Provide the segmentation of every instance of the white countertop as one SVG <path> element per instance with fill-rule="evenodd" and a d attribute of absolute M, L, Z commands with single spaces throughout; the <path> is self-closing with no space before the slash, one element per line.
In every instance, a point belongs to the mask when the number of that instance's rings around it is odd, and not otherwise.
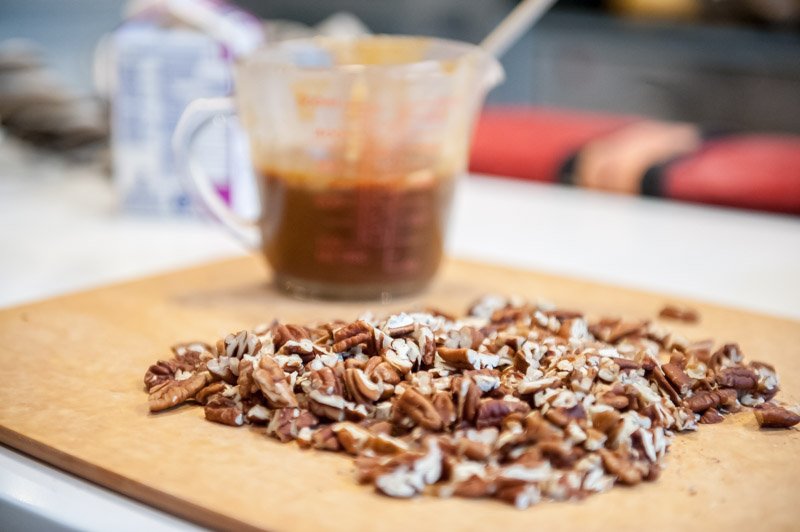
<path fill-rule="evenodd" d="M 470 177 L 461 184 L 454 207 L 448 248 L 451 255 L 547 271 L 710 301 L 800 319 L 800 218 L 673 203 L 646 198 L 613 196 L 588 191 L 484 177 Z M 117 213 L 111 184 L 94 172 L 19 152 L 0 154 L 0 308 L 242 253 L 241 247 L 211 222 L 134 217 Z M 153 530 L 193 528 L 190 524 L 28 458 L 0 446 L 0 530 L 72 528 L 91 530 Z"/>

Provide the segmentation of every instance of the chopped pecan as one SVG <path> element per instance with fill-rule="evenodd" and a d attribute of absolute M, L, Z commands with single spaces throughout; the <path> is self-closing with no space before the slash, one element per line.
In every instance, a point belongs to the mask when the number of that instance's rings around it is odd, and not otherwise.
<path fill-rule="evenodd" d="M 513 485 L 498 487 L 493 497 L 513 505 L 518 509 L 524 509 L 539 502 L 541 498 L 540 490 L 535 485 L 522 483 Z"/>
<path fill-rule="evenodd" d="M 370 447 L 373 452 L 380 454 L 395 454 L 408 451 L 409 447 L 405 441 L 391 436 L 385 433 L 376 433 L 369 431 L 374 435 L 370 441 Z"/>
<path fill-rule="evenodd" d="M 196 402 L 204 406 L 212 396 L 222 393 L 226 387 L 226 383 L 217 381 L 213 383 L 209 384 L 200 390 L 196 393 L 194 398 Z"/>
<path fill-rule="evenodd" d="M 696 310 L 689 307 L 673 305 L 674 304 L 668 304 L 661 309 L 658 317 L 691 323 L 697 323 L 700 318 L 699 314 Z"/>
<path fill-rule="evenodd" d="M 306 410 L 297 408 L 277 408 L 271 420 L 266 429 L 266 433 L 278 439 L 282 442 L 287 442 L 297 438 L 300 431 L 305 428 L 310 428 L 318 425 L 318 419 L 310 412 Z"/>
<path fill-rule="evenodd" d="M 474 497 L 490 495 L 523 507 L 545 498 L 555 500 L 573 499 L 609 488 L 613 484 L 655 480 L 673 434 L 723 419 L 721 413 L 758 405 L 755 414 L 761 426 L 787 426 L 799 422 L 797 413 L 768 403 L 778 390 L 778 378 L 771 365 L 755 362 L 744 364 L 738 346 L 731 343 L 712 353 L 713 341 L 694 342 L 645 322 L 605 319 L 588 326 L 581 314 L 505 298 L 484 298 L 462 322 L 420 312 L 305 327 L 276 323 L 225 337 L 215 349 L 198 342 L 174 347 L 175 358 L 152 365 L 145 377 L 153 411 L 187 401 L 204 404 L 207 419 L 231 425 L 246 423 L 266 425 L 266 433 L 283 441 L 296 440 L 301 447 L 346 451 L 355 455 L 359 480 L 373 483 L 386 495 L 408 497 L 423 492 Z"/>
<path fill-rule="evenodd" d="M 485 399 L 480 402 L 475 422 L 476 428 L 481 429 L 492 426 L 499 427 L 506 416 L 513 413 L 526 414 L 531 410 L 527 403 L 517 400 Z"/>
<path fill-rule="evenodd" d="M 346 416 L 346 402 L 342 396 L 337 394 L 330 394 L 318 389 L 312 389 L 307 395 L 309 409 L 316 415 L 334 421 L 343 421 Z"/>
<path fill-rule="evenodd" d="M 195 363 L 214 354 L 214 348 L 205 342 L 199 341 L 193 341 L 189 342 L 184 342 L 172 345 L 170 348 L 176 357 L 182 359 L 186 362 Z"/>
<path fill-rule="evenodd" d="M 241 426 L 244 422 L 244 415 L 242 411 L 241 404 L 237 404 L 233 399 L 217 394 L 207 402 L 204 409 L 205 417 L 207 420 L 231 426 Z"/>
<path fill-rule="evenodd" d="M 453 485 L 452 494 L 460 497 L 469 498 L 480 498 L 490 495 L 494 490 L 492 483 L 487 480 L 474 475 L 467 479 L 457 482 Z"/>
<path fill-rule="evenodd" d="M 736 409 L 738 405 L 738 399 L 736 390 L 732 389 L 719 389 L 714 392 L 719 399 L 719 406 L 724 408 L 728 410 Z"/>
<path fill-rule="evenodd" d="M 544 310 L 543 313 L 547 316 L 551 316 L 561 321 L 570 320 L 572 319 L 583 318 L 584 314 L 581 312 L 576 310 L 562 309 L 554 309 L 552 310 Z"/>
<path fill-rule="evenodd" d="M 800 423 L 800 415 L 787 409 L 771 403 L 764 403 L 753 410 L 756 419 L 760 428 L 789 428 Z"/>
<path fill-rule="evenodd" d="M 718 406 L 721 398 L 714 392 L 708 391 L 701 391 L 684 400 L 684 405 L 694 412 L 702 413 L 711 408 Z"/>
<path fill-rule="evenodd" d="M 342 422 L 334 425 L 333 430 L 339 443 L 344 450 L 350 454 L 357 455 L 370 446 L 370 442 L 374 437 L 369 431 L 354 423 L 350 422 Z"/>
<path fill-rule="evenodd" d="M 308 380 L 310 390 L 316 390 L 326 395 L 343 395 L 344 387 L 342 382 L 338 379 L 335 370 L 329 367 L 324 367 L 320 369 L 310 372 Z"/>
<path fill-rule="evenodd" d="M 743 360 L 743 355 L 738 344 L 734 343 L 730 343 L 724 345 L 711 356 L 710 363 L 715 366 L 723 365 L 724 366 L 738 364 Z"/>
<path fill-rule="evenodd" d="M 356 402 L 364 404 L 372 404 L 380 398 L 383 392 L 383 383 L 379 381 L 375 382 L 369 379 L 365 373 L 360 369 L 351 368 L 345 370 L 344 379 L 345 385 L 350 397 Z"/>
<path fill-rule="evenodd" d="M 617 364 L 621 372 L 622 371 L 638 370 L 642 368 L 642 365 L 634 360 L 627 359 L 622 357 L 617 357 L 612 360 Z"/>
<path fill-rule="evenodd" d="M 420 328 L 416 336 L 419 347 L 422 366 L 429 367 L 434 363 L 436 351 L 436 344 L 433 333 L 428 328 Z"/>
<path fill-rule="evenodd" d="M 247 398 L 256 393 L 260 388 L 253 378 L 254 367 L 251 360 L 242 360 L 238 366 L 239 376 L 238 374 L 237 384 L 239 388 L 239 394 L 243 399 Z"/>
<path fill-rule="evenodd" d="M 390 337 L 397 338 L 412 333 L 415 329 L 415 323 L 412 317 L 404 313 L 391 316 L 387 319 L 384 330 Z"/>
<path fill-rule="evenodd" d="M 537 448 L 542 455 L 547 458 L 552 465 L 561 469 L 567 469 L 572 467 L 585 453 L 580 447 L 573 446 L 569 441 L 546 440 L 538 443 Z"/>
<path fill-rule="evenodd" d="M 388 347 L 382 350 L 381 354 L 385 361 L 395 369 L 400 374 L 404 375 L 410 372 L 421 357 L 419 346 L 408 338 L 398 338 L 391 341 Z"/>
<path fill-rule="evenodd" d="M 684 395 L 688 392 L 692 385 L 693 381 L 683 370 L 679 365 L 670 362 L 661 366 L 661 368 L 666 377 L 680 395 Z"/>
<path fill-rule="evenodd" d="M 259 403 L 253 403 L 250 401 L 246 406 L 243 402 L 243 411 L 245 411 L 245 418 L 249 423 L 258 424 L 269 422 L 272 417 L 272 410 Z"/>
<path fill-rule="evenodd" d="M 151 412 L 158 412 L 181 404 L 191 399 L 208 383 L 209 374 L 206 372 L 193 375 L 185 380 L 171 380 L 163 382 L 152 389 L 149 398 L 149 408 Z"/>
<path fill-rule="evenodd" d="M 382 383 L 385 385 L 395 385 L 401 382 L 402 376 L 391 364 L 385 361 L 382 357 L 376 356 L 370 358 L 365 368 L 364 372 L 371 380 Z"/>
<path fill-rule="evenodd" d="M 477 350 L 486 337 L 485 334 L 478 329 L 470 326 L 462 326 L 461 328 L 449 331 L 449 336 L 445 343 L 444 347 L 454 349 L 468 349 Z"/>
<path fill-rule="evenodd" d="M 440 391 L 433 394 L 431 401 L 432 405 L 436 410 L 442 420 L 445 427 L 450 427 L 456 420 L 456 413 L 454 404 L 450 392 Z"/>
<path fill-rule="evenodd" d="M 578 404 L 571 408 L 557 407 L 548 409 L 545 416 L 550 422 L 559 427 L 564 428 L 571 422 L 577 420 L 582 419 L 586 417 L 586 412 L 580 404 Z"/>
<path fill-rule="evenodd" d="M 255 356 L 260 350 L 262 346 L 261 342 L 257 336 L 251 332 L 247 331 L 240 331 L 240 332 L 226 336 L 222 342 L 220 354 L 224 354 L 224 356 L 240 359 L 245 355 Z"/>
<path fill-rule="evenodd" d="M 607 449 L 599 449 L 599 453 L 601 457 L 604 468 L 610 474 L 615 476 L 619 482 L 628 485 L 634 485 L 642 482 L 642 472 L 633 466 L 627 458 L 619 451 L 614 452 Z"/>
<path fill-rule="evenodd" d="M 772 365 L 761 362 L 753 361 L 749 365 L 756 373 L 758 381 L 757 386 L 757 390 L 763 397 L 767 401 L 771 400 L 777 393 L 779 388 L 778 383 L 778 378 L 775 369 Z"/>
<path fill-rule="evenodd" d="M 347 351 L 359 345 L 366 346 L 365 352 L 374 352 L 374 344 L 373 329 L 371 325 L 364 321 L 358 320 L 342 327 L 334 331 L 333 336 L 334 343 L 331 348 L 334 352 L 338 353 Z"/>
<path fill-rule="evenodd" d="M 375 480 L 375 484 L 378 490 L 387 495 L 395 497 L 410 497 L 422 491 L 426 485 L 433 484 L 441 478 L 442 470 L 442 453 L 435 439 L 430 438 L 425 441 L 426 452 L 421 455 L 417 453 L 401 455 L 393 459 L 397 465 L 389 472 L 378 476 Z"/>
<path fill-rule="evenodd" d="M 728 388 L 732 388 L 739 391 L 756 390 L 758 383 L 758 378 L 754 370 L 750 368 L 739 366 L 725 368 L 719 371 L 716 376 L 716 381 L 721 387 Z"/>
<path fill-rule="evenodd" d="M 627 322 L 617 319 L 604 319 L 597 323 L 593 324 L 589 327 L 589 331 L 597 338 L 607 343 L 614 344 L 626 337 L 633 336 L 644 336 L 647 331 L 648 322 L 644 321 L 632 322 Z"/>
<path fill-rule="evenodd" d="M 160 360 L 155 364 L 150 366 L 144 376 L 144 383 L 147 391 L 150 392 L 154 388 L 159 385 L 175 378 L 175 374 L 178 368 L 177 362 L 173 360 L 166 361 L 164 360 Z"/>
<path fill-rule="evenodd" d="M 433 431 L 441 431 L 444 427 L 444 423 L 437 410 L 430 401 L 413 388 L 407 388 L 399 398 L 395 406 L 398 411 L 412 419 L 416 424 L 426 429 Z"/>
<path fill-rule="evenodd" d="M 623 410 L 628 407 L 630 402 L 628 397 L 622 393 L 617 393 L 613 391 L 608 391 L 598 398 L 602 403 L 612 407 L 617 410 Z"/>
<path fill-rule="evenodd" d="M 656 366 L 652 371 L 652 375 L 659 388 L 666 392 L 672 401 L 676 406 L 681 404 L 681 396 L 671 383 L 667 378 L 662 369 Z"/>
<path fill-rule="evenodd" d="M 263 356 L 259 362 L 259 367 L 253 371 L 253 378 L 266 399 L 269 405 L 275 408 L 294 407 L 298 406 L 297 399 L 288 382 L 284 373 L 275 361 L 275 360 L 268 356 Z"/>
<path fill-rule="evenodd" d="M 310 331 L 304 327 L 291 324 L 285 324 L 276 323 L 271 330 L 272 332 L 274 345 L 276 350 L 280 348 L 289 341 L 298 342 L 305 339 L 311 339 Z"/>
<path fill-rule="evenodd" d="M 576 316 L 575 317 L 561 320 L 561 325 L 558 331 L 558 335 L 566 339 L 574 338 L 577 339 L 582 339 L 588 335 L 588 330 L 586 322 L 582 317 Z"/>
<path fill-rule="evenodd" d="M 705 411 L 700 418 L 699 422 L 705 424 L 715 424 L 723 421 L 724 419 L 717 409 L 712 407 Z"/>
<path fill-rule="evenodd" d="M 492 447 L 484 442 L 478 441 L 474 441 L 468 438 L 458 439 L 454 449 L 458 456 L 463 456 L 470 460 L 479 461 L 484 461 L 489 457 L 492 451 Z"/>
<path fill-rule="evenodd" d="M 513 322 L 523 319 L 526 316 L 530 316 L 531 309 L 527 307 L 517 307 L 507 306 L 507 307 L 495 310 L 491 316 L 491 323 L 497 324 Z"/>
<path fill-rule="evenodd" d="M 474 421 L 477 414 L 480 400 L 482 393 L 479 387 L 468 377 L 459 377 L 453 380 L 453 390 L 454 394 L 457 399 L 456 408 L 456 414 L 457 420 L 470 422 Z"/>
<path fill-rule="evenodd" d="M 595 409 L 590 415 L 593 427 L 599 431 L 608 434 L 615 428 L 621 419 L 620 413 L 612 409 Z"/>
<path fill-rule="evenodd" d="M 338 438 L 331 425 L 325 425 L 317 430 L 312 434 L 311 446 L 316 449 L 331 451 L 337 451 L 341 449 Z"/>

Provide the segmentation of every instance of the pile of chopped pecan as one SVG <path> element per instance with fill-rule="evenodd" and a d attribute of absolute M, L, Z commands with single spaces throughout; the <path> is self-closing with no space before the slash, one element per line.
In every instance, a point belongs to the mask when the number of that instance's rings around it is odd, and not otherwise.
<path fill-rule="evenodd" d="M 800 420 L 796 412 L 772 403 L 779 384 L 773 366 L 745 361 L 736 343 L 715 348 L 710 340 L 692 343 L 649 322 L 602 319 L 590 322 L 581 314 L 499 297 L 485 297 L 471 307 L 466 317 L 456 319 L 436 311 L 400 313 L 381 320 L 366 316 L 356 321 L 304 326 L 276 323 L 225 337 L 214 346 L 199 342 L 174 346 L 174 358 L 151 365 L 144 378 L 153 413 L 191 401 L 204 406 L 206 419 L 229 425 L 262 425 L 266 434 L 282 441 L 296 440 L 300 446 L 356 455 L 358 479 L 393 497 L 410 497 L 423 492 L 440 496 L 493 497 L 523 508 L 542 500 L 570 500 L 608 489 L 615 483 L 632 484 L 656 479 L 675 431 L 695 430 L 698 423 L 717 423 L 728 413 L 752 406 L 760 427 L 791 427 Z"/>

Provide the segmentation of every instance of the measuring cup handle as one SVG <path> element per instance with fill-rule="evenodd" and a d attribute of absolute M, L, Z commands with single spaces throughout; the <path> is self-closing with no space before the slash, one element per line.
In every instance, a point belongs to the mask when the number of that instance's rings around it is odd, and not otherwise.
<path fill-rule="evenodd" d="M 193 154 L 193 145 L 200 131 L 206 127 L 212 119 L 218 116 L 235 116 L 235 108 L 231 98 L 205 98 L 195 100 L 189 104 L 180 117 L 172 138 L 172 144 L 175 157 L 177 172 L 190 178 L 192 192 L 219 222 L 248 247 L 257 248 L 260 242 L 257 218 L 245 218 L 234 212 L 219 195 L 202 165 L 198 163 Z"/>

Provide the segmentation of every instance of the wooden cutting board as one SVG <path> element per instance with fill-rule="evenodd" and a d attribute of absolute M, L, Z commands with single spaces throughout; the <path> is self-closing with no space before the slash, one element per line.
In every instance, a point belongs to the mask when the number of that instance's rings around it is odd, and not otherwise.
<path fill-rule="evenodd" d="M 269 287 L 264 267 L 255 257 L 223 262 L 2 311 L 0 315 L 0 441 L 58 467 L 198 523 L 217 528 L 251 527 L 275 530 L 541 530 L 567 528 L 586 530 L 716 530 L 726 528 L 762 530 L 798 530 L 797 510 L 800 506 L 800 430 L 760 431 L 749 411 L 676 439 L 660 481 L 631 488 L 617 488 L 579 503 L 546 503 L 523 511 L 492 501 L 422 498 L 408 501 L 385 498 L 354 482 L 350 457 L 302 449 L 266 438 L 258 429 L 228 427 L 204 421 L 201 407 L 187 407 L 157 415 L 149 415 L 141 378 L 150 363 L 166 355 L 174 340 L 213 339 L 230 332 L 278 318 L 298 322 L 336 317 L 352 318 L 368 308 L 381 312 L 426 302 L 450 311 L 461 311 L 474 297 L 490 291 L 546 298 L 565 308 L 577 308 L 598 314 L 653 318 L 664 303 L 678 299 L 541 274 L 455 261 L 447 262 L 437 284 L 423 296 L 386 305 L 312 303 L 286 299 Z M 795 403 L 800 399 L 800 322 L 688 301 L 702 313 L 700 325 L 676 327 L 693 339 L 737 340 L 748 358 L 770 362 L 778 368 L 782 389 L 778 398 Z"/>

